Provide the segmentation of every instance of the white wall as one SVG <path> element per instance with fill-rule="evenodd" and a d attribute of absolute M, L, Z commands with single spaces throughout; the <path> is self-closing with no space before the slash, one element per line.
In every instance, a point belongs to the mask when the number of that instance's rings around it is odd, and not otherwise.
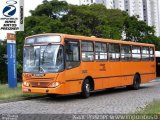
<path fill-rule="evenodd" d="M 125 11 L 125 3 L 124 2 L 126 1 L 122 0 L 113 0 L 114 4 L 114 9 L 119 9 L 123 11 Z"/>

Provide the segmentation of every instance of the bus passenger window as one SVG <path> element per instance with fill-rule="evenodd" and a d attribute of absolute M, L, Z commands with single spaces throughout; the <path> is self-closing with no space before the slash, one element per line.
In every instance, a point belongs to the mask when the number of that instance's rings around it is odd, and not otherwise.
<path fill-rule="evenodd" d="M 94 53 L 93 42 L 82 42 L 82 60 L 85 61 L 94 61 Z"/>
<path fill-rule="evenodd" d="M 65 43 L 65 48 L 66 62 L 66 68 L 68 69 L 72 68 L 77 67 L 80 65 L 80 54 L 79 45 L 79 41 L 75 40 L 77 41 L 73 40 L 66 40 Z"/>
<path fill-rule="evenodd" d="M 147 61 L 145 60 L 150 60 L 149 55 L 149 47 L 141 47 L 142 59 L 142 60 Z"/>
<path fill-rule="evenodd" d="M 110 43 L 109 46 L 109 60 L 112 61 L 119 61 L 120 59 L 120 45 L 118 44 L 114 44 Z"/>
<path fill-rule="evenodd" d="M 121 60 L 124 61 L 130 61 L 131 59 L 131 46 L 129 45 L 121 45 Z"/>
<path fill-rule="evenodd" d="M 153 61 L 154 61 L 154 48 L 150 48 L 150 60 Z"/>
<path fill-rule="evenodd" d="M 107 60 L 107 44 L 105 43 L 96 42 L 95 45 L 95 53 L 96 51 L 95 59 L 98 60 Z"/>
<path fill-rule="evenodd" d="M 135 61 L 140 61 L 141 59 L 141 55 L 140 46 L 132 46 L 132 60 Z"/>

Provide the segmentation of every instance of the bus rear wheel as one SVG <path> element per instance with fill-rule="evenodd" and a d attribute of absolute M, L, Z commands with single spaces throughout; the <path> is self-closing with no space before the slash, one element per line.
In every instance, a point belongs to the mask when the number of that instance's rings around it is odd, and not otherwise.
<path fill-rule="evenodd" d="M 127 88 L 135 90 L 138 90 L 140 87 L 140 80 L 141 82 L 140 77 L 137 73 L 134 77 L 133 82 L 133 84 L 129 86 L 127 86 Z"/>
<path fill-rule="evenodd" d="M 82 90 L 81 95 L 83 98 L 88 98 L 90 95 L 90 86 L 91 88 L 90 83 L 88 79 L 85 79 L 83 82 L 82 86 Z"/>

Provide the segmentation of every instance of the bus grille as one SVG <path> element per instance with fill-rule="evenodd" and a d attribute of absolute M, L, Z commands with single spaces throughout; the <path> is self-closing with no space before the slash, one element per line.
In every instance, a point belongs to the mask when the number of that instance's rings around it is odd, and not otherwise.
<path fill-rule="evenodd" d="M 47 82 L 30 82 L 32 88 L 33 87 L 37 87 L 42 88 L 49 87 L 47 86 L 51 83 Z"/>

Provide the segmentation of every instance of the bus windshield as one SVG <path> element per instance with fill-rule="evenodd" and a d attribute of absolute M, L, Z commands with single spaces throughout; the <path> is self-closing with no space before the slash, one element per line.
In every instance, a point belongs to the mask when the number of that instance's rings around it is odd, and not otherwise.
<path fill-rule="evenodd" d="M 26 72 L 42 73 L 57 72 L 62 71 L 64 68 L 64 64 L 63 51 L 63 47 L 61 45 L 57 45 L 49 44 L 48 45 L 38 46 L 28 46 L 24 47 L 24 58 L 23 71 Z"/>

